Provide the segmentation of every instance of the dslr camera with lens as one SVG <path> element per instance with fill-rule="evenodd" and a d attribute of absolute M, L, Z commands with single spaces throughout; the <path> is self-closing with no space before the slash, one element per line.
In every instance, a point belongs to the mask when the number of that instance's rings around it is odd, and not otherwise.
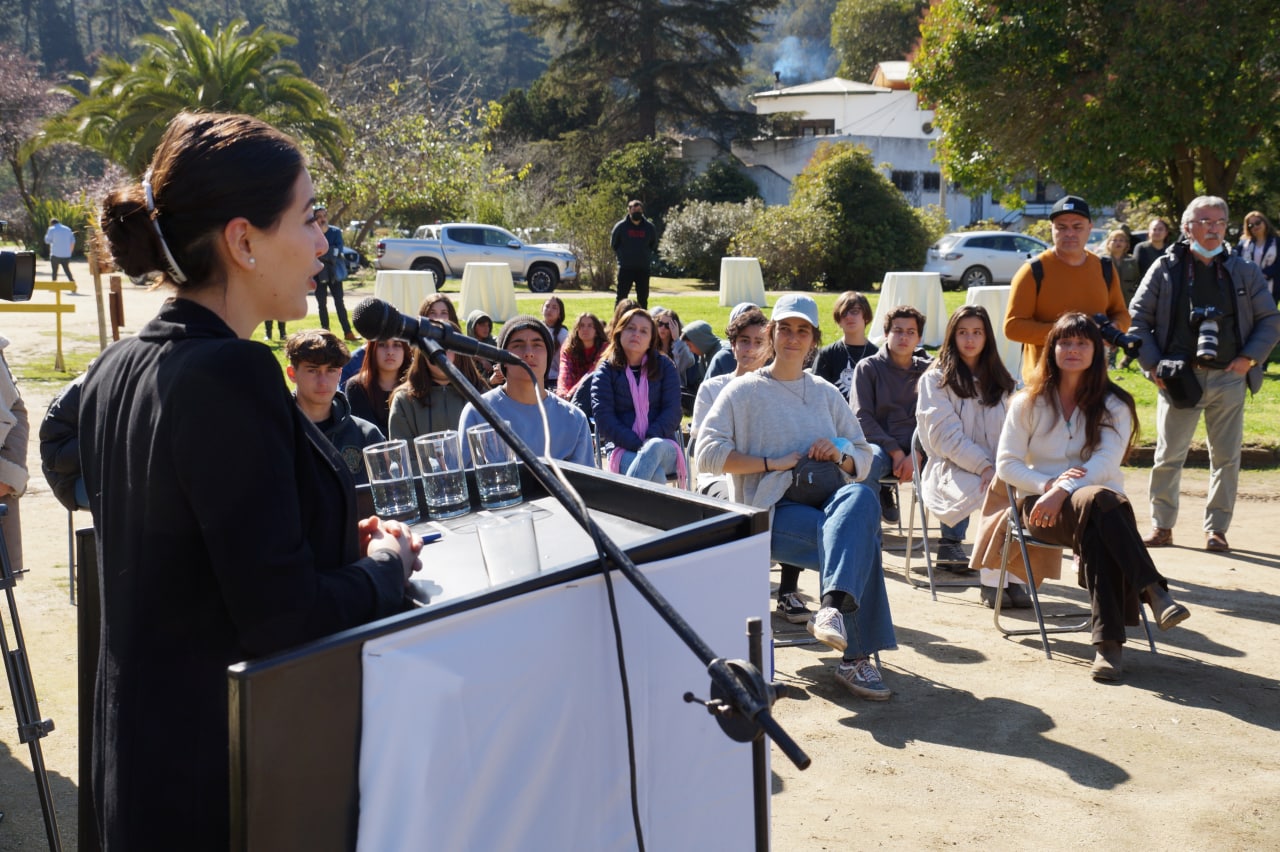
<path fill-rule="evenodd" d="M 1138 336 L 1123 332 L 1103 313 L 1096 313 L 1093 318 L 1104 341 L 1112 346 L 1122 350 L 1130 357 L 1136 357 L 1142 345 L 1142 340 Z"/>
<path fill-rule="evenodd" d="M 1203 363 L 1211 362 L 1217 359 L 1220 327 L 1218 320 L 1224 316 L 1223 310 L 1213 306 L 1192 306 L 1190 313 L 1190 323 L 1193 330 L 1197 331 L 1196 359 Z"/>

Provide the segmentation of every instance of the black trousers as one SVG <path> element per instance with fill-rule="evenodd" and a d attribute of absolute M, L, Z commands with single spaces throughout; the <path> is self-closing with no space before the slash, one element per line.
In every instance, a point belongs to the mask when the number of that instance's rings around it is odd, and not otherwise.
<path fill-rule="evenodd" d="M 1030 514 L 1036 501 L 1032 497 L 1022 501 L 1021 510 L 1024 527 L 1037 538 L 1075 550 L 1080 556 L 1079 584 L 1090 592 L 1092 619 L 1092 642 L 1113 641 L 1126 642 L 1126 623 L 1136 623 L 1139 592 L 1155 581 L 1167 588 L 1167 583 L 1157 570 L 1141 537 L 1130 503 L 1125 495 L 1102 486 L 1087 486 L 1071 494 L 1053 527 L 1031 527 Z"/>
<path fill-rule="evenodd" d="M 648 268 L 620 267 L 617 274 L 617 292 L 615 304 L 629 298 L 632 285 L 634 284 L 636 293 L 636 300 L 642 308 L 647 309 L 649 289 L 650 272 Z"/>
<path fill-rule="evenodd" d="M 318 312 L 321 326 L 327 330 L 329 326 L 329 319 L 326 294 L 331 293 L 333 298 L 335 312 L 344 335 L 351 333 L 343 293 L 343 282 L 333 277 L 323 278 L 317 277 L 316 281 L 317 285 L 315 293 L 318 304 Z"/>

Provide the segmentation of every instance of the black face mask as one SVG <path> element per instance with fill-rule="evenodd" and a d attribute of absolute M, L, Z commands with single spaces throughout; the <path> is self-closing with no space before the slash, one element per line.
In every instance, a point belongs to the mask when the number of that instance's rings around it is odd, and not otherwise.
<path fill-rule="evenodd" d="M 643 211 L 636 210 L 631 212 L 630 218 L 636 222 L 640 222 L 643 218 Z"/>

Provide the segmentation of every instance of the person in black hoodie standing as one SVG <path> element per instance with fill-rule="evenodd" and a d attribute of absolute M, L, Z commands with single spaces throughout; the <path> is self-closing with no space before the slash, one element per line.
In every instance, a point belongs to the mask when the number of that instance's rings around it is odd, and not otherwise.
<path fill-rule="evenodd" d="M 614 225 L 611 235 L 611 244 L 618 260 L 616 304 L 629 298 L 633 282 L 636 290 L 636 300 L 642 308 L 647 308 L 651 262 L 651 257 L 657 248 L 656 229 L 652 221 L 645 218 L 641 201 L 632 199 L 628 204 L 628 215 Z"/>

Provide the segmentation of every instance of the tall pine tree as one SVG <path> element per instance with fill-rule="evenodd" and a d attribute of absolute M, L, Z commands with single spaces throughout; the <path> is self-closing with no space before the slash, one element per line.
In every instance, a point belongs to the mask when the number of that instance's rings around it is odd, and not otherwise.
<path fill-rule="evenodd" d="M 553 62 L 567 79 L 606 85 L 619 90 L 632 109 L 635 139 L 654 137 L 661 122 L 674 125 L 732 112 L 721 93 L 739 82 L 744 65 L 740 49 L 757 40 L 760 17 L 777 6 L 780 0 L 511 0 L 512 11 L 530 18 L 533 27 L 551 40 L 568 46 Z"/>

